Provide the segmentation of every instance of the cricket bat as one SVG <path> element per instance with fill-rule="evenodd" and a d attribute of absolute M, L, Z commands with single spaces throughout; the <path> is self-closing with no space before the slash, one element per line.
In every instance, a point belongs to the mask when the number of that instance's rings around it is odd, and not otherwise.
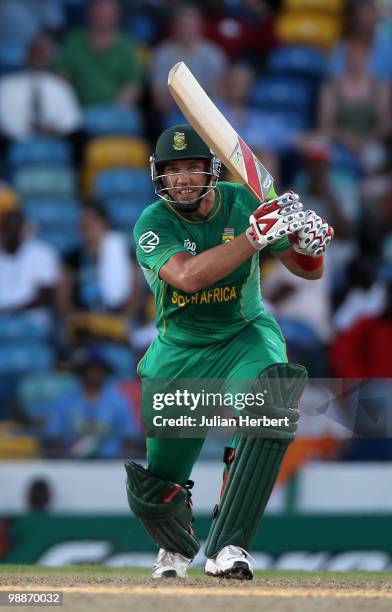
<path fill-rule="evenodd" d="M 254 197 L 261 201 L 265 200 L 273 184 L 273 178 L 230 124 L 208 96 L 183 61 L 179 62 L 171 68 L 168 77 L 168 87 L 171 94 L 181 111 L 198 134 L 233 175 L 250 190 Z"/>

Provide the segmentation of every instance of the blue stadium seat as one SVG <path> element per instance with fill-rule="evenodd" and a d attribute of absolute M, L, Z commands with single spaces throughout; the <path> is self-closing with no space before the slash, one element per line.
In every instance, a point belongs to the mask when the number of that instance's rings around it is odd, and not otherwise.
<path fill-rule="evenodd" d="M 35 198 L 23 201 L 23 211 L 28 219 L 41 226 L 45 225 L 56 224 L 68 226 L 78 225 L 80 216 L 80 205 L 78 201 L 74 199 L 60 198 Z"/>
<path fill-rule="evenodd" d="M 113 135 L 126 136 L 141 136 L 143 132 L 142 120 L 140 113 L 137 109 L 123 108 L 107 105 L 98 105 L 86 108 L 83 115 L 83 123 L 85 131 L 92 137 L 99 136 Z"/>
<path fill-rule="evenodd" d="M 327 63 L 326 56 L 320 49 L 316 48 L 291 45 L 284 45 L 272 51 L 268 57 L 267 66 L 268 72 L 297 76 L 316 78 L 320 79 L 325 75 Z"/>
<path fill-rule="evenodd" d="M 76 190 L 76 179 L 75 174 L 72 168 L 68 166 L 57 165 L 51 166 L 47 164 L 43 165 L 41 164 L 35 165 L 36 164 L 22 167 L 17 169 L 13 172 L 12 181 L 14 187 L 22 199 L 30 199 L 38 197 L 56 197 L 71 198 L 75 196 Z"/>
<path fill-rule="evenodd" d="M 26 60 L 26 49 L 24 45 L 19 44 L 15 43 L 3 42 L 0 41 L 0 76 L 12 73 L 23 68 L 25 64 Z"/>
<path fill-rule="evenodd" d="M 51 403 L 76 384 L 75 377 L 71 374 L 53 371 L 40 373 L 28 374 L 23 376 L 18 385 L 17 396 L 21 406 L 26 414 L 33 419 L 45 416 L 50 409 Z"/>
<path fill-rule="evenodd" d="M 134 10 L 128 12 L 126 26 L 133 39 L 147 46 L 152 46 L 157 35 L 157 24 L 154 19 L 144 12 L 133 9 Z"/>
<path fill-rule="evenodd" d="M 293 110 L 300 111 L 307 113 L 311 104 L 312 94 L 312 88 L 307 81 L 303 80 L 280 76 L 266 76 L 256 80 L 251 95 L 251 103 L 260 109 L 269 111 L 286 110 Z"/>
<path fill-rule="evenodd" d="M 170 112 L 164 115 L 163 120 L 163 126 L 161 126 L 165 129 L 177 124 L 188 123 L 188 121 L 177 107 Z"/>
<path fill-rule="evenodd" d="M 46 343 L 35 340 L 28 341 L 24 340 L 8 340 L 0 343 L 0 375 L 11 374 L 9 375 L 31 372 L 44 371 L 50 369 L 54 363 L 54 355 L 53 351 Z"/>
<path fill-rule="evenodd" d="M 101 199 L 106 200 L 110 198 L 127 196 L 148 201 L 154 196 L 150 174 L 147 170 L 114 168 L 100 172 L 96 179 L 95 186 L 95 194 Z"/>
<path fill-rule="evenodd" d="M 136 363 L 134 355 L 129 347 L 111 342 L 107 342 L 105 343 L 100 343 L 99 346 L 103 356 L 112 369 L 114 374 L 119 375 L 125 375 L 129 377 L 135 376 L 136 368 Z"/>
<path fill-rule="evenodd" d="M 143 211 L 150 202 L 146 201 L 139 202 L 134 200 L 131 198 L 112 198 L 114 199 L 105 200 L 103 203 L 104 208 L 112 221 L 113 225 L 121 229 L 127 229 L 130 231 Z"/>
<path fill-rule="evenodd" d="M 76 249 L 80 246 L 81 238 L 77 227 L 70 227 L 65 230 L 64 225 L 58 224 L 50 227 L 44 227 L 39 229 L 38 236 L 41 240 L 46 242 L 62 255 L 65 255 Z"/>
<path fill-rule="evenodd" d="M 38 233 L 38 237 L 51 245 L 63 255 L 78 247 L 80 242 L 80 207 L 78 201 L 73 199 L 49 198 L 38 198 L 25 201 L 23 204 L 23 209 L 27 218 L 37 225 Z"/>
<path fill-rule="evenodd" d="M 44 340 L 47 334 L 46 326 L 43 326 L 37 318 L 32 314 L 28 312 L 21 312 L 23 313 L 3 314 L 0 315 L 0 342 L 2 343 L 11 340 Z"/>
<path fill-rule="evenodd" d="M 20 166 L 36 164 L 42 164 L 46 163 L 53 164 L 60 164 L 67 165 L 71 163 L 72 159 L 71 147 L 69 143 L 62 140 L 52 139 L 33 139 L 29 140 L 12 143 L 8 154 L 7 161 L 11 171 Z"/>

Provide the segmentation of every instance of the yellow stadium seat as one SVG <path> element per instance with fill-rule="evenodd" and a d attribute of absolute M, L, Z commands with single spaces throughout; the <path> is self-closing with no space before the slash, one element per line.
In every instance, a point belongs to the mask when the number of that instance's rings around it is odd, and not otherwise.
<path fill-rule="evenodd" d="M 331 16 L 312 13 L 288 12 L 279 16 L 277 20 L 277 31 L 281 42 L 285 44 L 301 44 L 317 46 L 323 49 L 328 49 L 337 41 L 340 36 L 341 30 L 341 21 Z"/>
<path fill-rule="evenodd" d="M 342 14 L 345 8 L 345 4 L 344 0 L 284 0 L 283 6 L 283 10 L 288 11 L 312 11 L 321 13 L 325 13 Z"/>
<path fill-rule="evenodd" d="M 82 183 L 83 191 L 87 194 L 91 194 L 96 174 L 108 168 L 119 167 L 148 168 L 148 163 L 150 152 L 150 146 L 145 140 L 128 137 L 100 137 L 92 140 L 88 145 L 86 149 L 85 160 L 82 172 Z"/>
<path fill-rule="evenodd" d="M 17 424 L 11 421 L 3 421 L 0 425 L 0 460 L 5 459 L 22 459 L 35 458 L 40 456 L 40 450 L 39 443 L 36 437 L 24 432 Z"/>
<path fill-rule="evenodd" d="M 95 339 L 107 339 L 116 342 L 127 342 L 128 336 L 128 331 L 127 320 L 119 315 L 95 313 L 79 313 L 69 318 L 68 322 L 69 326 L 69 332 L 72 338 L 80 332 L 89 334 L 89 336 Z"/>

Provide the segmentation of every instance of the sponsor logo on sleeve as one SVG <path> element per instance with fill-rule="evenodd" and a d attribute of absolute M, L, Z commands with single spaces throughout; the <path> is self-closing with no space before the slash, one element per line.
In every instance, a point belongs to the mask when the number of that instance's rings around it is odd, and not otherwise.
<path fill-rule="evenodd" d="M 159 239 L 158 235 L 151 231 L 148 231 L 141 235 L 138 242 L 139 246 L 144 252 L 148 253 L 152 252 L 159 243 Z"/>

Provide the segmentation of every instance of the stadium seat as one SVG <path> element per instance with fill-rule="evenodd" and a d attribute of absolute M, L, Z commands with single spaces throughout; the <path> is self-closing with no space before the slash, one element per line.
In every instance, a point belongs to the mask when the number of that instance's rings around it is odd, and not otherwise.
<path fill-rule="evenodd" d="M 42 325 L 40 320 L 35 317 L 34 313 L 24 312 L 19 313 L 7 314 L 0 314 L 0 343 L 12 340 L 43 340 L 47 335 L 47 330 L 46 326 Z"/>
<path fill-rule="evenodd" d="M 64 198 L 36 198 L 23 201 L 23 210 L 27 218 L 39 225 L 62 224 L 66 226 L 79 224 L 80 213 L 80 205 L 77 200 Z"/>
<path fill-rule="evenodd" d="M 59 224 L 48 227 L 43 227 L 39 229 L 38 236 L 40 239 L 46 242 L 62 255 L 65 255 L 76 249 L 80 246 L 81 240 L 80 234 L 77 227 L 65 230 L 64 226 L 62 224 Z"/>
<path fill-rule="evenodd" d="M 0 375 L 11 374 L 20 374 L 30 372 L 44 371 L 50 369 L 54 363 L 54 355 L 53 351 L 46 343 L 33 340 L 29 341 L 23 340 L 8 340 L 0 343 Z"/>
<path fill-rule="evenodd" d="M 58 164 L 69 165 L 72 161 L 71 145 L 63 140 L 51 139 L 32 139 L 29 140 L 12 143 L 7 158 L 7 162 L 11 172 L 18 167 L 27 165 L 38 164 Z"/>
<path fill-rule="evenodd" d="M 310 104 L 312 90 L 308 82 L 303 80 L 280 76 L 266 76 L 256 80 L 251 93 L 251 104 L 257 106 L 260 110 L 271 111 L 285 110 L 290 111 L 301 111 L 307 114 Z"/>
<path fill-rule="evenodd" d="M 131 350 L 128 346 L 122 345 L 115 343 L 107 342 L 105 343 L 100 343 L 99 346 L 105 359 L 112 369 L 114 374 L 119 375 L 125 375 L 129 377 L 134 377 L 136 374 L 136 364 L 134 356 Z"/>
<path fill-rule="evenodd" d="M 16 190 L 23 199 L 29 199 L 39 197 L 57 197 L 70 198 L 74 197 L 76 190 L 76 181 L 75 174 L 72 168 L 68 166 L 51 166 L 47 164 L 43 165 L 42 164 L 25 166 L 20 168 L 13 173 L 12 181 Z"/>
<path fill-rule="evenodd" d="M 130 198 L 114 198 L 103 201 L 103 205 L 113 224 L 115 226 L 120 229 L 125 230 L 130 232 L 139 217 L 145 208 L 150 202 L 148 201 L 142 201 L 140 202 Z"/>
<path fill-rule="evenodd" d="M 320 49 L 316 48 L 301 46 L 283 45 L 270 53 L 267 63 L 267 69 L 269 73 L 278 74 L 284 74 L 290 76 L 316 78 L 322 78 L 326 72 L 326 56 Z"/>
<path fill-rule="evenodd" d="M 277 33 L 282 43 L 287 44 L 305 44 L 315 46 L 324 49 L 330 49 L 333 44 L 338 40 L 341 32 L 341 21 L 333 16 L 307 12 L 288 12 L 280 15 L 277 19 Z"/>
<path fill-rule="evenodd" d="M 131 35 L 134 40 L 149 47 L 153 45 L 157 34 L 157 25 L 156 21 L 142 10 L 132 9 L 134 10 L 128 12 L 126 24 L 127 30 Z"/>
<path fill-rule="evenodd" d="M 121 168 L 102 171 L 97 175 L 94 187 L 94 192 L 100 199 L 105 200 L 118 197 L 130 197 L 139 201 L 144 200 L 147 202 L 154 198 L 154 194 L 150 174 L 147 170 L 135 169 L 119 169 Z"/>
<path fill-rule="evenodd" d="M 345 8 L 345 0 L 284 0 L 282 8 L 287 11 L 293 11 L 297 10 L 302 11 L 314 11 L 320 13 L 326 12 L 327 13 L 331 13 L 337 15 L 341 15 Z"/>
<path fill-rule="evenodd" d="M 80 214 L 80 207 L 79 202 L 73 199 L 51 198 L 37 198 L 28 200 L 23 203 L 23 209 L 27 218 L 37 226 L 38 233 L 38 237 L 51 245 L 63 255 L 78 247 L 80 240 L 80 230 L 79 226 Z"/>
<path fill-rule="evenodd" d="M 101 137 L 91 141 L 86 148 L 85 161 L 83 169 L 83 188 L 86 193 L 91 194 L 93 189 L 94 181 L 97 174 L 103 170 L 110 168 L 126 168 L 130 167 L 143 169 L 148 167 L 148 161 L 150 152 L 150 148 L 146 141 L 140 139 L 120 137 Z"/>
<path fill-rule="evenodd" d="M 116 106 L 102 105 L 91 106 L 86 108 L 83 114 L 83 125 L 85 130 L 91 137 L 115 135 L 122 136 L 141 136 L 143 128 L 140 112 L 136 109 L 127 108 L 123 108 Z"/>
<path fill-rule="evenodd" d="M 75 378 L 72 374 L 53 371 L 24 375 L 18 384 L 17 397 L 23 410 L 32 421 L 44 417 L 50 408 L 52 402 L 75 385 Z"/>
<path fill-rule="evenodd" d="M 25 66 L 26 58 L 26 50 L 25 46 L 17 43 L 1 42 L 0 40 L 0 76 L 17 71 L 21 69 Z"/>

